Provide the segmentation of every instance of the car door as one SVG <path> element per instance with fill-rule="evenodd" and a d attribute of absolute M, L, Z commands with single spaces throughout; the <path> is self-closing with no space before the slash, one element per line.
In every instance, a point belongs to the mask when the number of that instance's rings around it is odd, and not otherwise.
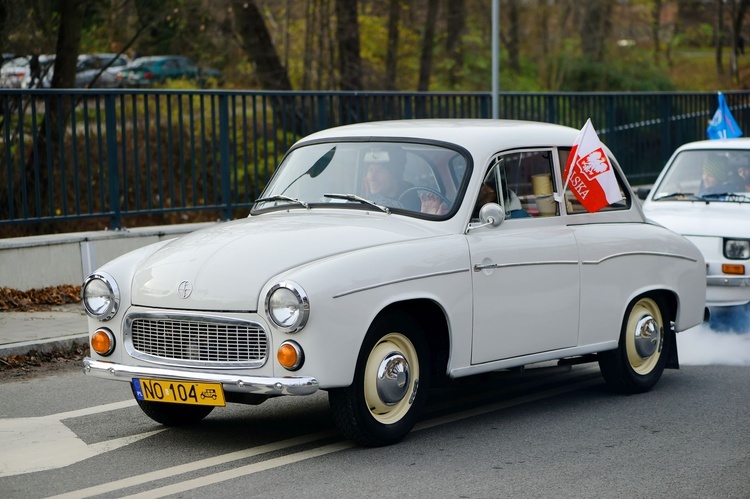
<path fill-rule="evenodd" d="M 169 80 L 178 79 L 183 76 L 177 59 L 170 58 L 164 61 L 161 67 L 162 71 L 161 76 L 161 81 L 165 82 Z"/>
<path fill-rule="evenodd" d="M 579 258 L 574 232 L 561 221 L 559 207 L 552 197 L 559 189 L 560 176 L 555 172 L 558 161 L 556 151 L 549 148 L 499 153 L 489 165 L 480 196 L 484 204 L 488 192 L 494 191 L 494 201 L 504 206 L 508 217 L 499 227 L 486 226 L 472 229 L 467 234 L 472 270 L 473 320 L 472 364 L 476 364 L 575 346 L 578 339 L 579 301 Z"/>

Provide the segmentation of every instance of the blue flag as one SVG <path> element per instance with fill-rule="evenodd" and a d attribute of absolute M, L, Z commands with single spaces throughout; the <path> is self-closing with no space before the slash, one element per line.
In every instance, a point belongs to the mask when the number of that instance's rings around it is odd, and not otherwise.
<path fill-rule="evenodd" d="M 713 117 L 710 121 L 706 132 L 709 139 L 723 139 L 741 137 L 743 133 L 734 119 L 722 93 L 718 91 L 718 99 L 719 105 Z"/>

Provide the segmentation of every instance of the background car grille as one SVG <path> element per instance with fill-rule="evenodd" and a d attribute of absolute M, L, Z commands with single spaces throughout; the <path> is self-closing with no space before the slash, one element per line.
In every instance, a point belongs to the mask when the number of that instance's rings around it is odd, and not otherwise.
<path fill-rule="evenodd" d="M 184 361 L 188 363 L 235 363 L 259 365 L 264 364 L 268 350 L 268 339 L 266 333 L 258 324 L 251 322 L 192 319 L 137 317 L 129 321 L 130 341 L 134 350 L 138 353 L 169 360 Z"/>

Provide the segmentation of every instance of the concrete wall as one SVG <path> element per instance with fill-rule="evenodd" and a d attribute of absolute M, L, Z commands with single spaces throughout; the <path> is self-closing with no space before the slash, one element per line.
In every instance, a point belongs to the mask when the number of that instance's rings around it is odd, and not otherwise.
<path fill-rule="evenodd" d="M 210 223 L 149 227 L 111 231 L 85 232 L 0 239 L 0 286 L 24 291 L 60 285 L 80 285 L 85 277 L 105 263 L 134 249 L 163 240 L 175 238 L 211 224 Z"/>

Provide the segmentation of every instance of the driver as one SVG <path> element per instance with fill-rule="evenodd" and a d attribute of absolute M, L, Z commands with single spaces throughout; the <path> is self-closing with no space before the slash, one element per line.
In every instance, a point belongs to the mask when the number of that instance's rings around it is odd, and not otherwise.
<path fill-rule="evenodd" d="M 413 210 L 419 210 L 421 203 L 417 190 L 410 190 L 415 186 L 403 179 L 406 161 L 405 152 L 399 147 L 392 148 L 382 148 L 370 151 L 365 156 L 365 162 L 367 167 L 365 180 L 368 193 L 373 197 L 373 201 L 394 207 L 401 207 Z"/>

